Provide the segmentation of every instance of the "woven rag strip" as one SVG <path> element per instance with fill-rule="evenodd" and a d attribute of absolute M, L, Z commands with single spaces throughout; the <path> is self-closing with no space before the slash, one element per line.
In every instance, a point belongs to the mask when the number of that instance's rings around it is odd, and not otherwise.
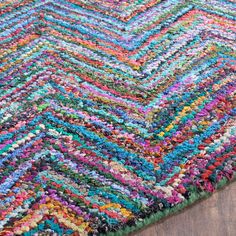
<path fill-rule="evenodd" d="M 0 0 L 0 236 L 29 235 L 125 235 L 144 226 L 181 209 L 195 201 L 210 194 L 217 188 L 234 179 L 236 151 L 236 23 L 236 0 L 53 0 Z"/>

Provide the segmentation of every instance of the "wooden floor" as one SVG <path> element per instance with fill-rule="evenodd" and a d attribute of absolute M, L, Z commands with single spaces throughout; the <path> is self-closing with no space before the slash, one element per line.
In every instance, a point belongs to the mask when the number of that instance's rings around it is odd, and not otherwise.
<path fill-rule="evenodd" d="M 227 186 L 221 190 L 216 192 L 209 198 L 201 201 L 186 209 L 181 213 L 172 216 L 158 223 L 152 225 L 139 232 L 131 234 L 133 236 L 236 236 L 236 181 Z"/>

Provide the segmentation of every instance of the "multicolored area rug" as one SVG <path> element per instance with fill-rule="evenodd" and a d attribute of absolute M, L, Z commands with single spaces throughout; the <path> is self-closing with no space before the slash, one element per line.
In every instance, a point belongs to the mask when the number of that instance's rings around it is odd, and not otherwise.
<path fill-rule="evenodd" d="M 125 235 L 175 212 L 203 197 L 207 196 L 217 188 L 234 179 L 236 151 L 236 52 L 235 48 L 236 30 L 236 0 L 74 0 L 1 0 L 0 5 L 0 236 L 25 235 Z"/>

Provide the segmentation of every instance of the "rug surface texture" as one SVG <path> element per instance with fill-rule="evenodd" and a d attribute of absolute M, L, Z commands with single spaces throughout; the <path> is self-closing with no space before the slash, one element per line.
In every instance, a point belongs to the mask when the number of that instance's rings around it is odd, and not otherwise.
<path fill-rule="evenodd" d="M 236 0 L 43 0 L 0 0 L 0 236 L 30 235 L 126 235 L 186 207 L 197 200 L 210 195 L 213 191 L 234 179 L 236 167 L 236 30 Z"/>

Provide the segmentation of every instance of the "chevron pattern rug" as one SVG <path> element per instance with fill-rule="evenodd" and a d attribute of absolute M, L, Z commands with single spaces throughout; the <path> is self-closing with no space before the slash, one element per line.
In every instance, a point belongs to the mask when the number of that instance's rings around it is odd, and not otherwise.
<path fill-rule="evenodd" d="M 1 0 L 0 5 L 0 236 L 26 235 L 125 235 L 167 216 L 208 195 L 234 178 L 236 151 L 236 43 L 236 0 L 64 0 Z"/>

